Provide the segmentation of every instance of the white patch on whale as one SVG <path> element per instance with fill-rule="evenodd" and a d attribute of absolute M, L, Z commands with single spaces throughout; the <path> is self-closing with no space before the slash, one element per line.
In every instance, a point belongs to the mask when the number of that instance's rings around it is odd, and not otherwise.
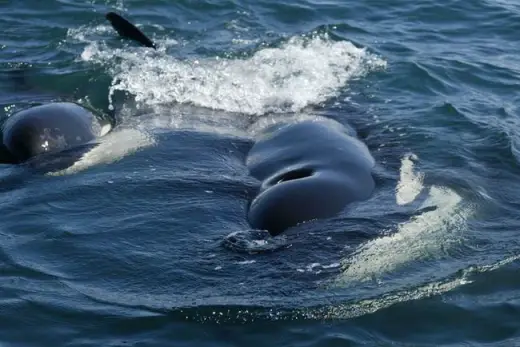
<path fill-rule="evenodd" d="M 424 174 L 420 172 L 414 172 L 414 161 L 418 159 L 415 154 L 411 153 L 403 157 L 401 161 L 400 174 L 400 179 L 397 185 L 396 190 L 396 203 L 400 205 L 408 204 L 415 200 L 415 199 L 424 188 L 423 184 Z"/>
<path fill-rule="evenodd" d="M 431 206 L 437 206 L 436 210 L 430 210 L 419 215 L 412 217 L 409 221 L 399 224 L 396 231 L 385 236 L 368 241 L 356 249 L 348 258 L 343 260 L 343 271 L 334 281 L 334 285 L 342 285 L 350 282 L 371 280 L 413 261 L 421 260 L 439 257 L 448 249 L 459 242 L 462 234 L 465 230 L 467 219 L 473 210 L 464 204 L 461 197 L 452 190 L 444 187 L 432 186 L 429 191 L 429 195 L 423 203 L 420 209 Z"/>
<path fill-rule="evenodd" d="M 154 138 L 145 132 L 135 129 L 120 129 L 106 135 L 99 139 L 99 144 L 83 155 L 81 159 L 76 162 L 71 166 L 63 170 L 47 173 L 47 175 L 54 176 L 72 174 L 79 172 L 99 164 L 106 164 L 114 162 L 129 154 L 136 152 L 137 150 L 151 146 L 155 144 Z"/>

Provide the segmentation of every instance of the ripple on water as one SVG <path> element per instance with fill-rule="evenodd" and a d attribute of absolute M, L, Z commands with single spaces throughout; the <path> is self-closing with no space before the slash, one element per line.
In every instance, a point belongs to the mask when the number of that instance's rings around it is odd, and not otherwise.
<path fill-rule="evenodd" d="M 274 2 L 181 2 L 101 0 L 63 0 L 47 4 L 32 1 L 1 4 L 0 22 L 5 29 L 0 41 L 0 71 L 29 71 L 27 80 L 8 76 L 0 82 L 1 102 L 5 117 L 24 103 L 51 99 L 55 92 L 114 106 L 123 127 L 111 134 L 71 168 L 42 177 L 22 174 L 18 169 L 0 167 L 0 206 L 3 218 L 0 234 L 1 343 L 31 345 L 194 345 L 300 345 L 400 343 L 407 344 L 516 343 L 518 307 L 518 211 L 517 98 L 520 50 L 517 43 L 518 5 L 509 1 L 386 2 L 376 1 L 347 4 L 332 1 Z M 265 234 L 249 232 L 244 208 L 257 187 L 242 165 L 247 151 L 259 131 L 280 122 L 307 119 L 322 115 L 353 125 L 373 151 L 382 174 L 376 194 L 364 204 L 353 205 L 337 218 L 307 223 L 276 239 L 264 239 Z M 156 52 L 117 38 L 101 14 L 115 8 L 127 15 L 160 44 Z"/>

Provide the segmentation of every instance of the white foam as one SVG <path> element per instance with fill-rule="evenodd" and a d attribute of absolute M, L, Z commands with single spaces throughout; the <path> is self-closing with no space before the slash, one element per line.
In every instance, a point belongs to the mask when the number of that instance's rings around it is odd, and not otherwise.
<path fill-rule="evenodd" d="M 122 90 L 132 93 L 139 103 L 149 106 L 176 103 L 185 103 L 207 108 L 252 115 L 258 115 L 270 112 L 297 112 L 310 105 L 320 103 L 337 94 L 349 81 L 360 77 L 372 70 L 386 66 L 385 61 L 368 52 L 363 48 L 357 48 L 352 43 L 343 41 L 337 42 L 331 40 L 325 35 L 309 38 L 298 36 L 292 38 L 278 48 L 262 48 L 249 58 L 226 59 L 215 57 L 193 60 L 183 60 L 145 49 L 110 49 L 101 43 L 93 42 L 86 47 L 82 55 L 83 60 L 110 66 L 114 81 L 111 91 Z"/>
<path fill-rule="evenodd" d="M 115 30 L 109 25 L 97 25 L 99 26 L 92 27 L 84 26 L 80 26 L 76 28 L 69 28 L 67 31 L 67 36 L 78 42 L 90 44 L 90 43 L 94 43 L 92 36 L 108 34 Z"/>
<path fill-rule="evenodd" d="M 302 118 L 301 111 L 311 105 L 318 104 L 336 95 L 353 80 L 360 78 L 372 70 L 386 67 L 386 62 L 362 48 L 355 47 L 352 43 L 344 41 L 337 42 L 330 39 L 327 35 L 297 36 L 275 48 L 260 47 L 251 57 L 233 59 L 214 57 L 198 59 L 179 59 L 166 54 L 167 47 L 178 43 L 166 37 L 156 41 L 159 47 L 158 51 L 141 47 L 111 48 L 100 38 L 114 36 L 113 29 L 107 25 L 68 30 L 68 37 L 86 45 L 79 59 L 106 67 L 113 78 L 109 93 L 110 104 L 116 91 L 130 92 L 135 98 L 135 108 L 129 113 L 146 113 L 146 117 L 126 117 L 123 121 L 125 126 L 154 132 L 161 128 L 190 128 L 194 130 L 230 134 L 241 137 L 248 137 L 260 127 L 259 120 L 271 118 L 279 122 L 290 113 L 299 112 L 298 118 Z M 87 162 L 108 162 L 100 147 L 92 151 L 81 162 L 68 170 L 68 173 L 91 165 Z M 123 152 L 131 152 L 137 143 L 128 141 L 129 148 Z M 279 114 L 260 117 L 270 112 Z"/>
<path fill-rule="evenodd" d="M 419 172 L 419 173 L 414 172 L 414 160 L 418 159 L 415 154 L 409 154 L 402 158 L 401 162 L 400 175 L 400 179 L 396 188 L 396 200 L 397 204 L 402 205 L 407 204 L 415 200 L 417 196 L 422 190 L 424 188 L 423 184 L 424 174 Z"/>
<path fill-rule="evenodd" d="M 128 10 L 125 5 L 125 1 L 123 0 L 91 0 L 88 2 L 92 4 L 92 5 L 96 5 L 100 2 L 102 6 L 107 6 L 112 7 L 120 11 L 126 11 Z"/>
<path fill-rule="evenodd" d="M 446 188 L 434 186 L 430 190 L 429 195 L 421 208 L 429 206 L 436 206 L 436 209 L 421 214 L 404 223 L 398 225 L 397 231 L 386 236 L 372 240 L 362 245 L 348 258 L 343 261 L 344 270 L 335 283 L 339 285 L 352 281 L 364 281 L 392 271 L 408 262 L 439 256 L 448 248 L 459 241 L 466 225 L 467 216 L 471 213 L 470 209 L 462 206 L 462 198 L 451 190 Z"/>
<path fill-rule="evenodd" d="M 237 262 L 237 264 L 242 265 L 247 265 L 251 264 L 256 263 L 256 260 L 243 260 L 245 261 L 241 261 Z"/>

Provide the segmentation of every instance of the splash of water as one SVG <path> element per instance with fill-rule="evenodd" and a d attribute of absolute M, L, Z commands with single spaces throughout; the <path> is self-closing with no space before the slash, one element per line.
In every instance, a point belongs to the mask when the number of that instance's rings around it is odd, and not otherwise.
<path fill-rule="evenodd" d="M 81 56 L 82 60 L 109 66 L 114 79 L 110 93 L 120 90 L 127 91 L 134 95 L 138 103 L 149 106 L 173 103 L 184 103 L 206 108 L 251 115 L 260 115 L 272 112 L 298 112 L 310 105 L 318 104 L 336 95 L 348 82 L 359 78 L 373 70 L 386 67 L 386 62 L 363 48 L 359 48 L 346 41 L 335 42 L 325 34 L 306 36 L 295 36 L 276 48 L 261 48 L 249 58 L 226 59 L 217 57 L 212 57 L 190 60 L 183 60 L 145 49 L 110 49 L 102 43 L 95 41 L 88 44 Z M 69 36 L 85 42 L 87 34 L 69 31 Z M 93 31 L 105 30 L 104 26 Z"/>

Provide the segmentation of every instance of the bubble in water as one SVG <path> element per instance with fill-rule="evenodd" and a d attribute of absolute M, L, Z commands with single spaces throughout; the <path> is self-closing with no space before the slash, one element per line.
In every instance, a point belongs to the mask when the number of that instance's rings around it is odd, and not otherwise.
<path fill-rule="evenodd" d="M 267 231 L 259 230 L 248 230 L 246 231 L 240 231 L 234 232 L 225 237 L 222 243 L 223 247 L 241 253 L 262 253 L 275 251 L 283 248 L 290 247 L 285 236 L 281 236 L 271 237 Z"/>

